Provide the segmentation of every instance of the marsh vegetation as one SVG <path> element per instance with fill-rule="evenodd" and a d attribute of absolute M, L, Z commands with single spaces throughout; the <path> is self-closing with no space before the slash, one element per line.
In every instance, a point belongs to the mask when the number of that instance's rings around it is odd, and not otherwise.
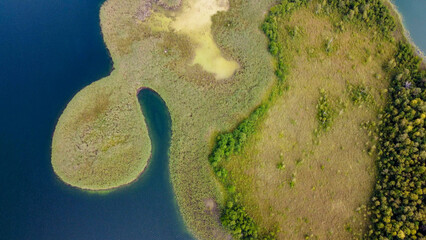
<path fill-rule="evenodd" d="M 136 95 L 138 88 L 148 87 L 159 93 L 168 106 L 172 120 L 172 140 L 170 150 L 170 169 L 171 179 L 178 204 L 184 220 L 188 227 L 195 237 L 203 239 L 208 238 L 224 239 L 229 235 L 220 225 L 218 212 L 210 211 L 205 201 L 212 200 L 220 205 L 223 201 L 221 187 L 216 181 L 207 160 L 212 144 L 211 139 L 218 132 L 231 128 L 236 119 L 243 119 L 257 104 L 272 85 L 274 72 L 270 62 L 271 58 L 266 47 L 266 38 L 259 28 L 265 13 L 273 1 L 229 1 L 229 11 L 221 12 L 213 16 L 211 31 L 215 41 L 223 56 L 238 62 L 240 67 L 231 78 L 217 81 L 215 74 L 207 72 L 198 64 L 193 64 L 196 46 L 187 34 L 173 30 L 171 23 L 164 17 L 168 14 L 179 14 L 179 8 L 170 12 L 161 6 L 153 4 L 152 13 L 144 22 L 137 18 L 138 10 L 147 1 L 133 0 L 129 1 L 109 0 L 101 8 L 101 25 L 104 39 L 114 62 L 114 70 L 110 76 L 92 84 L 76 95 L 66 108 L 57 125 L 53 141 L 52 162 L 58 157 L 64 158 L 64 163 L 78 153 L 82 162 L 94 160 L 98 163 L 108 163 L 108 158 L 99 154 L 101 146 L 116 133 L 125 136 L 132 136 L 110 148 L 109 156 L 113 156 L 115 152 L 122 152 L 124 157 L 116 158 L 118 164 L 125 160 L 139 164 L 140 168 L 130 168 L 136 173 L 142 171 L 149 157 L 150 147 L 148 134 Z M 94 95 L 112 92 L 104 112 L 95 116 L 93 121 L 82 124 L 72 124 L 90 104 L 96 105 Z M 98 154 L 89 159 L 84 152 L 75 152 L 76 140 L 84 135 L 84 128 L 98 132 L 101 128 L 103 133 L 86 144 Z M 137 174 L 130 177 L 123 171 L 122 178 L 131 181 Z M 128 109 L 118 116 L 120 109 Z M 114 187 L 124 182 L 115 182 Z M 102 188 L 112 188 L 108 184 Z M 99 176 L 105 176 L 99 171 Z"/>
<path fill-rule="evenodd" d="M 61 167 L 53 169 L 67 182 L 78 181 L 74 186 L 102 189 L 129 183 L 136 178 L 146 165 L 150 150 L 148 134 L 136 96 L 138 88 L 148 87 L 159 93 L 167 104 L 172 120 L 172 139 L 170 151 L 170 174 L 177 200 L 184 219 L 194 236 L 201 239 L 226 239 L 231 237 L 246 239 L 280 239 L 323 238 L 344 239 L 366 235 L 376 240 L 381 236 L 407 238 L 422 237 L 420 229 L 424 224 L 422 205 L 424 182 L 424 72 L 418 70 L 420 64 L 408 45 L 397 45 L 397 41 L 405 39 L 392 31 L 399 28 L 382 1 L 283 1 L 274 7 L 274 0 L 254 1 L 209 1 L 209 8 L 201 8 L 203 1 L 157 1 L 147 6 L 147 0 L 108 0 L 101 9 L 101 22 L 104 39 L 113 59 L 115 69 L 110 76 L 92 84 L 78 93 L 66 108 L 56 128 L 52 146 L 52 163 Z M 149 7 L 150 14 L 142 21 L 139 17 L 141 7 Z M 212 211 L 212 205 L 207 203 L 215 202 L 221 211 Z M 395 130 L 390 126 L 396 122 L 402 126 Z M 217 60 L 217 68 L 207 66 Z M 375 206 L 369 205 L 372 193 Z M 380 111 L 384 120 L 377 120 Z"/>

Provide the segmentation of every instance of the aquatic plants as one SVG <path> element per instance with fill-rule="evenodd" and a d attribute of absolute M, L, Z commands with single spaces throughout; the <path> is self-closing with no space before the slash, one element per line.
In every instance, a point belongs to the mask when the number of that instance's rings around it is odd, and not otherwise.
<path fill-rule="evenodd" d="M 165 7 L 163 8 L 171 9 L 175 9 L 181 5 L 182 4 L 182 0 L 153 0 L 155 1 L 161 6 Z"/>
<path fill-rule="evenodd" d="M 57 154 L 71 160 L 77 147 L 75 142 L 90 129 L 91 134 L 89 140 L 81 144 L 83 151 L 89 150 L 91 155 L 81 154 L 84 161 L 93 156 L 94 164 L 106 163 L 105 172 L 99 171 L 100 175 L 108 181 L 108 176 L 117 169 L 114 165 L 119 162 L 125 170 L 140 171 L 128 162 L 143 164 L 150 156 L 149 136 L 145 126 L 136 94 L 141 87 L 148 87 L 159 93 L 168 106 L 172 120 L 172 134 L 169 168 L 174 191 L 181 213 L 189 231 L 197 238 L 208 239 L 213 236 L 217 239 L 225 239 L 226 233 L 221 225 L 215 212 L 205 213 L 209 208 L 204 200 L 222 202 L 222 195 L 210 166 L 207 162 L 211 147 L 209 141 L 213 133 L 233 127 L 237 118 L 240 122 L 261 101 L 266 91 L 271 87 L 273 80 L 273 68 L 270 64 L 271 57 L 267 50 L 259 46 L 266 46 L 266 38 L 259 28 L 264 18 L 263 13 L 268 10 L 273 0 L 253 1 L 230 1 L 229 11 L 221 11 L 212 18 L 212 35 L 218 47 L 226 58 L 236 60 L 244 67 L 231 77 L 223 81 L 216 80 L 214 75 L 206 72 L 198 65 L 192 65 L 195 47 L 187 35 L 172 31 L 163 14 L 175 14 L 170 10 L 154 7 L 154 13 L 143 22 L 137 18 L 138 10 L 147 1 L 135 0 L 109 0 L 104 2 L 100 14 L 102 33 L 106 45 L 114 62 L 114 68 L 110 76 L 87 87 L 70 102 L 57 126 L 65 131 L 57 132 L 71 141 L 65 143 L 58 140 L 52 148 L 62 147 Z M 104 93 L 110 94 L 108 105 L 103 113 L 92 117 L 93 121 L 87 125 L 78 123 L 76 119 L 92 116 L 87 113 L 98 103 L 92 99 Z M 224 25 L 221 21 L 232 22 L 232 26 Z M 180 2 L 177 0 L 164 0 L 165 3 Z M 74 121 L 77 130 L 69 128 Z M 108 161 L 110 156 L 118 162 Z M 188 4 L 183 4 L 181 8 L 187 8 Z M 121 154 L 118 158 L 113 152 Z M 104 154 L 100 149 L 108 150 Z M 100 139 L 95 134 L 102 134 Z M 130 137 L 124 138 L 116 134 Z"/>

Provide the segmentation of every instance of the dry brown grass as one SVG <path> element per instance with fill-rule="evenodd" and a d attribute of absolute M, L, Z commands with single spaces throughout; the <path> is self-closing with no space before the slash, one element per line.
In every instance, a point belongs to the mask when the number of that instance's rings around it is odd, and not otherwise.
<path fill-rule="evenodd" d="M 383 102 L 381 92 L 388 87 L 381 65 L 392 53 L 394 48 L 391 43 L 372 39 L 372 33 L 347 24 L 343 33 L 337 33 L 333 26 L 334 18 L 325 16 L 316 16 L 311 9 L 302 9 L 294 13 L 289 19 L 280 22 L 281 36 L 290 73 L 288 79 L 290 89 L 271 109 L 257 136 L 253 138 L 243 154 L 231 158 L 227 166 L 237 186 L 237 190 L 242 192 L 245 206 L 257 222 L 270 229 L 277 223 L 282 230 L 278 239 L 304 239 L 309 236 L 319 239 L 350 239 L 355 236 L 346 229 L 349 225 L 354 233 L 362 232 L 365 221 L 355 210 L 362 205 L 367 203 L 372 190 L 375 177 L 374 159 L 365 152 L 369 138 L 366 131 L 360 128 L 360 124 L 376 117 L 378 108 Z M 324 89 L 328 94 L 337 113 L 334 119 L 331 129 L 316 136 L 314 132 L 318 127 L 316 106 L 319 96 L 319 89 Z M 360 107 L 352 105 L 346 90 L 349 83 L 366 85 L 375 100 L 376 104 L 364 104 Z M 293 39 L 286 30 L 287 26 L 298 26 L 302 33 Z M 325 50 L 325 44 L 329 39 L 333 39 L 333 50 L 328 55 Z M 284 163 L 285 169 L 277 169 L 277 163 Z M 293 179 L 294 187 L 289 186 Z M 383 77 L 377 79 L 378 74 Z"/>

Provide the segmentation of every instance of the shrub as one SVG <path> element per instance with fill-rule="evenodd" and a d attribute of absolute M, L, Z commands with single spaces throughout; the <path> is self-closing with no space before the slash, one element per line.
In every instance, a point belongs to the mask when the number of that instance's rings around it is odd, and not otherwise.
<path fill-rule="evenodd" d="M 390 33 L 394 31 L 396 27 L 395 21 L 390 12 L 388 8 L 383 4 L 382 0 L 327 0 L 328 6 L 337 9 L 347 19 L 351 21 L 360 21 L 364 23 L 369 27 L 377 27 L 384 36 L 390 37 Z"/>
<path fill-rule="evenodd" d="M 322 88 L 320 91 L 320 97 L 317 104 L 316 109 L 317 107 L 317 118 L 320 128 L 321 129 L 327 131 L 331 126 L 334 113 L 334 111 L 331 106 L 329 101 L 328 96 L 325 91 Z"/>
<path fill-rule="evenodd" d="M 357 85 L 349 84 L 348 86 L 348 90 L 350 97 L 350 99 L 353 103 L 358 105 L 363 103 L 366 102 L 372 102 L 373 100 L 373 98 L 369 91 L 365 86 L 361 84 Z"/>

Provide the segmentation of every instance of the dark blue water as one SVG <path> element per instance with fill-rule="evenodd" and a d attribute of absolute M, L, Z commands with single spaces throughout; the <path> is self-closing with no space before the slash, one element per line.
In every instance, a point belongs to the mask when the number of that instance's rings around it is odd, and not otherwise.
<path fill-rule="evenodd" d="M 142 106 L 147 118 L 153 143 L 153 158 L 147 171 L 136 183 L 108 194 L 102 195 L 83 192 L 65 185 L 56 178 L 50 164 L 50 148 L 52 134 L 58 118 L 66 105 L 77 92 L 90 83 L 107 75 L 112 70 L 111 62 L 101 36 L 99 22 L 99 10 L 102 0 L 0 0 L 0 240 L 87 240 L 190 239 L 185 231 L 177 210 L 169 180 L 167 165 L 168 161 L 167 154 L 170 138 L 170 124 L 167 108 L 158 96 L 151 92 L 144 92 L 139 97 L 144 102 Z"/>
<path fill-rule="evenodd" d="M 394 4 L 398 7 L 398 10 L 401 14 L 403 18 L 405 26 L 410 33 L 410 35 L 415 44 L 420 48 L 423 53 L 426 53 L 426 0 L 394 0 Z"/>

